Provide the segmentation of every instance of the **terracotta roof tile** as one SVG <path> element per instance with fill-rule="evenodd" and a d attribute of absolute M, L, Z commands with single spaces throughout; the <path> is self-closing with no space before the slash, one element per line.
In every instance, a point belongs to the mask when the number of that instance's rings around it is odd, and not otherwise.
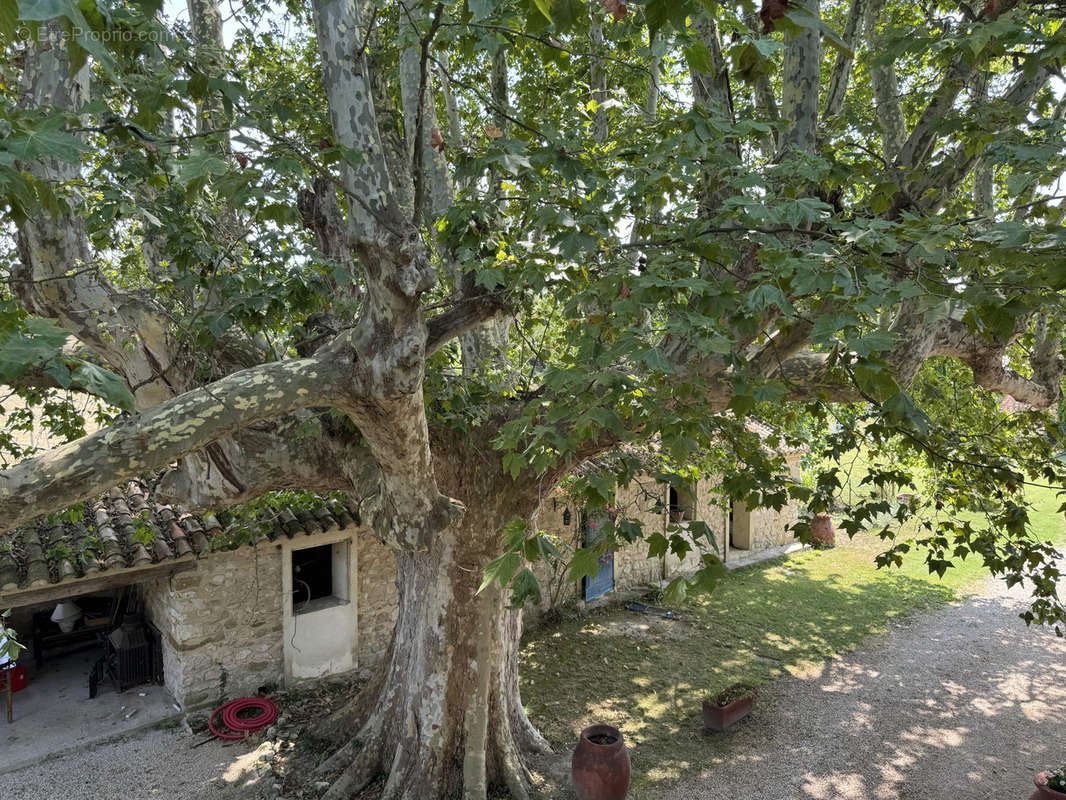
<path fill-rule="evenodd" d="M 216 513 L 199 517 L 170 506 L 154 503 L 146 486 L 138 480 L 111 490 L 94 502 L 85 504 L 81 521 L 71 522 L 56 515 L 46 516 L 0 537 L 0 606 L 3 595 L 56 584 L 73 583 L 112 572 L 203 557 L 215 550 L 233 549 L 241 544 L 227 543 L 225 527 Z M 356 525 L 357 513 L 332 499 L 312 507 L 283 508 L 274 520 L 262 520 L 267 532 L 254 535 L 250 544 L 284 536 L 309 535 Z M 246 542 L 250 537 L 242 536 L 235 541 Z"/>

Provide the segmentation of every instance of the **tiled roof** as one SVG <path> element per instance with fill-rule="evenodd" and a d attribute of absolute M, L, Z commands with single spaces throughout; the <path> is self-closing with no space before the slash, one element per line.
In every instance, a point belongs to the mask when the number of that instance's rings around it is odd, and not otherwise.
<path fill-rule="evenodd" d="M 1011 395 L 1004 395 L 1001 400 L 999 406 L 1000 411 L 1009 414 L 1016 414 L 1025 411 L 1031 410 L 1034 406 L 1017 400 Z"/>
<path fill-rule="evenodd" d="M 235 549 L 242 541 L 251 544 L 356 525 L 358 513 L 333 500 L 311 508 L 282 508 L 254 537 L 230 537 L 216 515 L 193 516 L 176 507 L 153 503 L 144 483 L 134 481 L 111 490 L 94 503 L 86 503 L 80 522 L 65 521 L 58 515 L 45 516 L 26 526 L 0 536 L 0 606 L 5 595 L 55 585 L 75 583 L 115 573 L 199 558 L 218 550 Z"/>
<path fill-rule="evenodd" d="M 794 447 L 787 444 L 782 436 L 776 432 L 768 425 L 758 420 L 749 417 L 745 419 L 745 427 L 760 437 L 768 447 L 782 454 L 788 454 L 801 452 L 805 452 L 808 448 L 804 447 Z"/>

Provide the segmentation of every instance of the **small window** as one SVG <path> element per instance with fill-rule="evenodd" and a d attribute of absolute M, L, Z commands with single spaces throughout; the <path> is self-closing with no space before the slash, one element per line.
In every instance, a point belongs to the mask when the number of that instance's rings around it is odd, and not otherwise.
<path fill-rule="evenodd" d="M 676 523 L 695 520 L 694 503 L 693 497 L 687 492 L 683 490 L 679 491 L 675 488 L 671 486 L 669 489 L 669 503 L 670 521 Z"/>
<path fill-rule="evenodd" d="M 292 592 L 293 614 L 299 614 L 348 603 L 348 540 L 343 542 L 296 550 L 292 551 Z"/>

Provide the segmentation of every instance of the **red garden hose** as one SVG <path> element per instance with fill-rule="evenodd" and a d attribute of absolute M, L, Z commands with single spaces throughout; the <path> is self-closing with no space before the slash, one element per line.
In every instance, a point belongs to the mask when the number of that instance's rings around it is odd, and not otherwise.
<path fill-rule="evenodd" d="M 225 739 L 243 739 L 246 734 L 254 732 L 271 725 L 278 719 L 278 709 L 274 702 L 268 697 L 246 697 L 232 700 L 215 709 L 209 720 L 209 728 L 215 736 Z M 230 731 L 219 730 L 215 725 L 216 718 L 221 713 L 221 723 Z M 238 716 L 238 713 L 257 709 L 260 713 L 250 716 Z"/>

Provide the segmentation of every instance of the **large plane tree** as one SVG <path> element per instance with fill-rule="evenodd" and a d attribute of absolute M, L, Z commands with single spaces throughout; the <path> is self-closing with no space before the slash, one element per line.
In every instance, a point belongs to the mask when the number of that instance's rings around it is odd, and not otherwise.
<path fill-rule="evenodd" d="M 387 773 L 386 797 L 482 799 L 497 789 L 528 797 L 526 762 L 548 747 L 522 709 L 516 680 L 521 601 L 538 592 L 526 562 L 555 555 L 528 520 L 553 487 L 584 464 L 576 491 L 601 502 L 646 462 L 632 446 L 649 442 L 665 478 L 682 483 L 704 469 L 723 473 L 722 493 L 764 505 L 802 499 L 813 513 L 830 506 L 839 477 L 831 458 L 859 446 L 872 455 L 871 484 L 905 486 L 919 464 L 934 488 L 903 503 L 876 498 L 852 508 L 845 529 L 877 527 L 886 538 L 885 564 L 922 544 L 935 571 L 968 554 L 1035 589 L 1030 620 L 1062 622 L 1051 549 L 1027 533 L 1025 484 L 1063 485 L 1058 442 L 1066 261 L 1060 181 L 1066 160 L 1062 67 L 1066 53 L 1063 0 L 907 3 L 884 0 L 765 0 L 762 6 L 690 0 L 395 0 L 189 1 L 187 9 L 151 0 L 17 0 L 0 8 L 0 199 L 5 215 L 0 240 L 0 379 L 70 442 L 43 453 L 24 452 L 6 435 L 7 466 L 0 474 L 0 531 L 81 502 L 131 477 L 152 475 L 155 499 L 199 511 L 229 508 L 279 491 L 344 492 L 359 506 L 362 523 L 395 550 L 400 607 L 393 642 L 377 680 L 330 723 L 339 748 L 322 768 L 339 799 Z M 753 413 L 824 450 L 827 466 L 813 486 L 792 485 L 742 421 Z M 81 391 L 122 410 L 100 431 L 83 437 L 64 399 Z M 648 534 L 652 552 L 684 551 L 697 527 Z M 603 544 L 644 535 L 622 512 Z M 714 582 L 712 556 L 673 595 Z M 596 547 L 574 553 L 574 577 L 593 567 Z M 1026 411 L 1006 417 L 996 404 L 1008 395 Z M 919 534 L 893 538 L 916 515 Z"/>

